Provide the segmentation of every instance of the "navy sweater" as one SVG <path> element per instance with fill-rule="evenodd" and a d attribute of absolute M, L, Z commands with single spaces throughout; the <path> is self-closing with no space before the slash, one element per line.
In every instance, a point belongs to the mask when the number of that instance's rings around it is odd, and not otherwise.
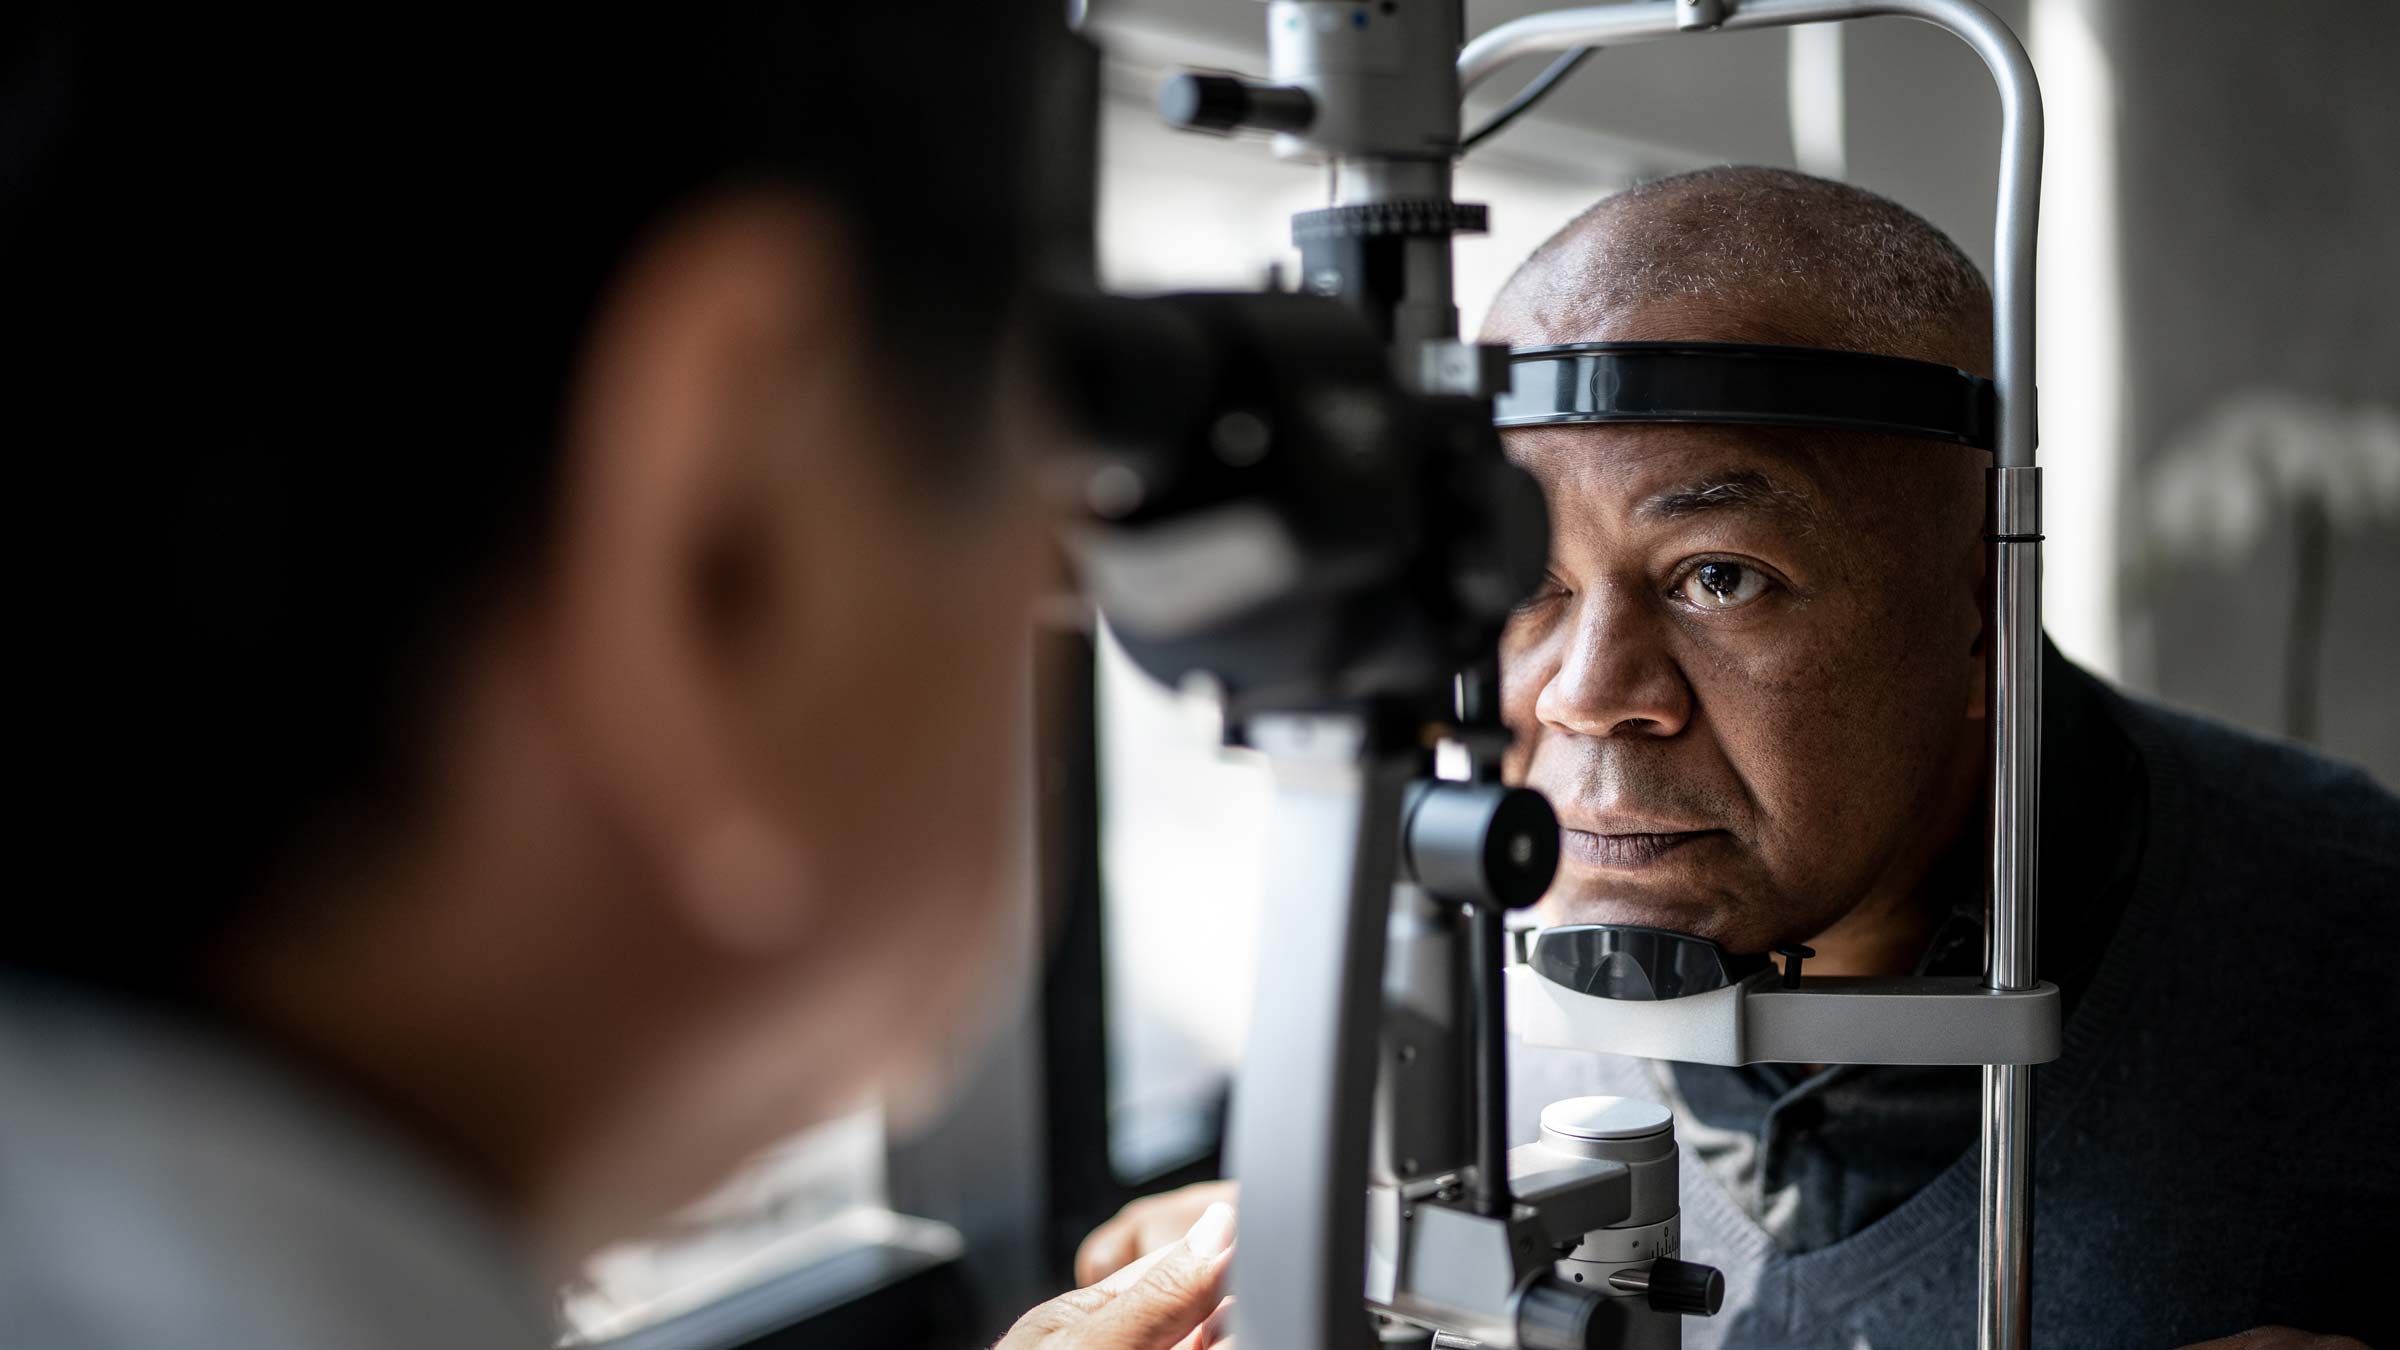
<path fill-rule="evenodd" d="M 2132 765 L 2136 780 L 2094 837 L 2094 803 L 2072 790 L 2044 791 L 2042 973 L 2070 985 L 2062 1057 L 2035 1071 L 2034 1342 L 2044 1347 L 2172 1347 L 2274 1323 L 2400 1346 L 2400 1282 L 2382 1275 L 2400 1242 L 2400 1056 L 2392 966 L 2400 957 L 2400 801 L 2356 768 L 2122 695 L 2055 657 L 2049 663 L 2044 773 L 2058 787 L 2097 755 Z M 1861 1226 L 1809 1251 L 1786 1251 L 1686 1146 L 1682 1163 L 1683 1255 L 1726 1271 L 1728 1303 L 1717 1319 L 1685 1321 L 1686 1347 L 1971 1347 L 1976 1319 L 1977 1153 L 1969 1136 L 1954 1161 Z M 1618 1057 L 1517 1047 L 1513 1074 L 1518 1136 L 1530 1139 L 1542 1103 L 1587 1092 L 1665 1098 L 1657 1066 Z M 1923 1140 L 1899 1137 L 1923 1112 L 1877 1110 L 1868 1099 L 1842 1125 L 1851 1157 L 1884 1128 L 1893 1155 L 1923 1151 Z"/>

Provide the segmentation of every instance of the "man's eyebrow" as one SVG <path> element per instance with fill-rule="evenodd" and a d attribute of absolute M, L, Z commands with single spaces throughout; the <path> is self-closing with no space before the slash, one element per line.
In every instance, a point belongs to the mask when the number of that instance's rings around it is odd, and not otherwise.
<path fill-rule="evenodd" d="M 1713 473 L 1651 494 L 1635 504 L 1634 516 L 1673 521 L 1715 511 L 1744 511 L 1782 516 L 1804 529 L 1813 530 L 1823 523 L 1823 514 L 1812 494 L 1755 470 L 1733 470 Z"/>

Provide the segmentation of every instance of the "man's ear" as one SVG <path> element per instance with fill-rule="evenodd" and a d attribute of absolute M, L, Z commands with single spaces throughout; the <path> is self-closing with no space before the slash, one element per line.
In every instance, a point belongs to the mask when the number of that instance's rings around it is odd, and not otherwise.
<path fill-rule="evenodd" d="M 747 755 L 725 652 L 727 593 L 739 593 L 743 546 L 758 534 L 758 511 L 744 500 L 767 429 L 808 422 L 807 400 L 832 397 L 806 354 L 837 341 L 852 312 L 843 278 L 844 240 L 834 218 L 804 201 L 758 195 L 718 201 L 677 220 L 631 257 L 597 313 L 565 421 L 551 584 L 553 684 L 587 796 L 607 827 L 686 927 L 710 945 L 760 953 L 788 948 L 808 927 L 809 850 L 774 809 Z"/>

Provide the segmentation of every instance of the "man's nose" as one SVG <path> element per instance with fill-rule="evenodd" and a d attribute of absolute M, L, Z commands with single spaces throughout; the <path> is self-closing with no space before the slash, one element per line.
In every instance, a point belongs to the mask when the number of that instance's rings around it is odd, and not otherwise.
<path fill-rule="evenodd" d="M 1540 722 L 1581 736 L 1672 736 L 1681 732 L 1690 719 L 1693 699 L 1689 683 L 1667 647 L 1664 618 L 1650 614 L 1625 594 L 1585 596 L 1558 666 L 1537 697 L 1535 713 Z"/>

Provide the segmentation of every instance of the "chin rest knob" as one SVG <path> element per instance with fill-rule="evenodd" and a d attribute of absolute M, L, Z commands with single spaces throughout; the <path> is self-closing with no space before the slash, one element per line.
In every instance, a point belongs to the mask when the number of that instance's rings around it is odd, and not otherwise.
<path fill-rule="evenodd" d="M 1721 1309 L 1724 1293 L 1723 1273 L 1712 1267 L 1661 1257 L 1645 1268 L 1622 1271 L 1610 1276 L 1610 1285 L 1622 1293 L 1643 1293 L 1654 1310 L 1694 1316 L 1713 1316 Z"/>

